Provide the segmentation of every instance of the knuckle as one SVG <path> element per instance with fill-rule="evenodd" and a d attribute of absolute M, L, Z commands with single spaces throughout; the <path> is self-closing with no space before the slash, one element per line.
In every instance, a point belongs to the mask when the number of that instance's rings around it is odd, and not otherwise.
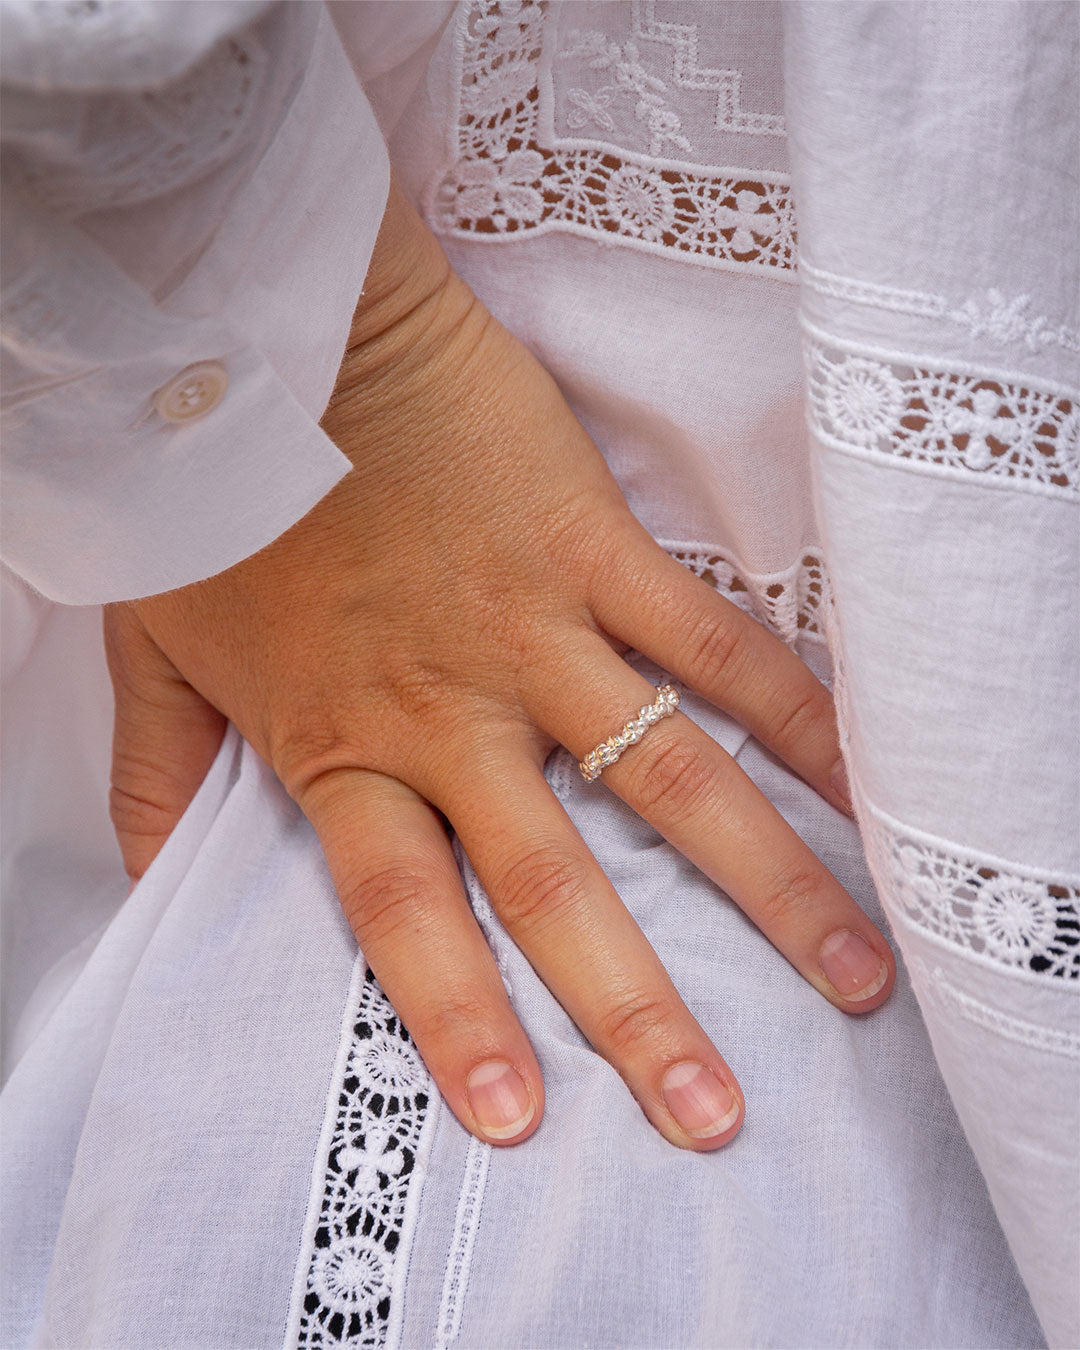
<path fill-rule="evenodd" d="M 498 909 L 507 926 L 518 931 L 528 930 L 578 911 L 587 901 L 589 871 L 585 861 L 556 846 L 545 845 L 530 850 L 515 860 L 504 872 L 498 890 Z"/>
<path fill-rule="evenodd" d="M 409 1031 L 418 1042 L 425 1045 L 444 1044 L 473 1040 L 475 1031 L 492 1026 L 496 1021 L 491 1005 L 464 991 L 439 990 L 438 996 L 411 1017 Z"/>
<path fill-rule="evenodd" d="M 675 1009 L 670 1002 L 647 993 L 636 993 L 621 999 L 602 1015 L 599 1031 L 604 1047 L 613 1054 L 617 1055 L 652 1042 L 666 1033 L 675 1017 Z"/>
<path fill-rule="evenodd" d="M 823 690 L 811 692 L 797 699 L 781 716 L 773 733 L 776 744 L 781 747 L 795 746 L 809 734 L 830 721 L 830 706 L 828 697 Z"/>
<path fill-rule="evenodd" d="M 808 868 L 790 872 L 776 885 L 765 891 L 758 904 L 756 918 L 764 925 L 783 923 L 799 917 L 813 909 L 820 900 L 823 892 L 823 882 L 821 874 Z"/>
<path fill-rule="evenodd" d="M 413 863 L 391 863 L 369 872 L 354 880 L 343 890 L 342 903 L 348 918 L 361 944 L 378 945 L 415 931 L 422 923 L 436 889 L 436 883 L 430 873 Z"/>
<path fill-rule="evenodd" d="M 681 664 L 689 683 L 703 689 L 715 688 L 732 682 L 736 677 L 745 648 L 743 636 L 733 615 L 731 621 L 725 621 L 709 616 L 698 620 L 691 630 Z"/>
<path fill-rule="evenodd" d="M 177 817 L 176 810 L 161 802 L 115 783 L 109 789 L 109 817 L 114 830 L 118 835 L 130 837 L 159 837 L 168 834 Z"/>
<path fill-rule="evenodd" d="M 330 785 L 339 771 L 358 766 L 358 759 L 350 740 L 331 723 L 317 715 L 299 724 L 271 735 L 273 769 L 291 796 L 302 804 L 304 799 L 313 794 L 320 784 Z"/>
<path fill-rule="evenodd" d="M 656 745 L 643 744 L 628 766 L 630 795 L 636 807 L 644 814 L 655 812 L 671 822 L 677 822 L 693 815 L 714 785 L 713 767 L 704 753 L 677 733 Z"/>

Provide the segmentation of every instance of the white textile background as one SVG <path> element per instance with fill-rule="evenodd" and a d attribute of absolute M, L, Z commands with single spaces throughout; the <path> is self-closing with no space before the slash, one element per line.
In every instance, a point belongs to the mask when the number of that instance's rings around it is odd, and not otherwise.
<path fill-rule="evenodd" d="M 889 1006 L 865 1020 L 845 1020 L 803 984 L 722 896 L 604 791 L 576 783 L 558 756 L 549 769 L 574 818 L 747 1089 L 748 1124 L 734 1145 L 711 1157 L 680 1155 L 652 1133 L 612 1071 L 591 1053 L 472 892 L 545 1072 L 550 1102 L 541 1132 L 522 1149 L 490 1153 L 423 1097 L 423 1073 L 365 986 L 312 836 L 251 753 L 230 737 L 196 802 L 154 868 L 125 905 L 110 890 L 100 801 L 88 800 L 63 867 L 100 877 L 94 921 L 36 879 L 57 819 L 44 810 L 19 813 L 5 923 L 31 935 L 50 896 L 51 944 L 11 1003 L 38 986 L 4 1093 L 6 1329 L 13 1344 L 133 1346 L 1028 1346 L 1080 1344 L 1077 970 L 1080 869 L 1078 550 L 1077 6 L 1067 3 L 604 3 L 342 5 L 321 91 L 369 114 L 341 52 L 360 75 L 399 176 L 480 298 L 543 359 L 608 459 L 637 515 L 696 571 L 774 627 L 823 675 L 834 667 L 862 837 L 715 712 L 690 704 L 869 910 L 886 914 L 907 969 Z M 21 718 L 49 720 L 59 696 L 42 663 L 89 670 L 80 744 L 100 746 L 105 727 L 91 610 L 15 662 Z M 290 270 L 291 302 L 315 346 L 304 442 L 359 277 L 309 292 Z M 339 125 L 348 207 L 325 216 L 337 250 L 355 233 L 361 268 L 386 180 Z M 29 735 L 9 744 L 7 774 L 43 802 L 64 768 Z M 349 1211 L 386 1218 L 394 1242 L 359 1240 L 338 1222 Z M 77 533 L 47 561 L 77 599 Z M 233 417 L 258 431 L 267 408 L 240 379 Z M 379 1076 L 409 1102 L 391 1122 L 374 1103 Z M 297 130 L 322 144 L 312 86 Z M 317 308 L 331 291 L 337 326 L 320 345 Z M 280 355 L 271 362 L 295 394 L 304 377 Z M 42 601 L 20 599 L 7 612 L 38 623 Z M 226 271 L 243 253 L 236 237 L 221 240 Z"/>

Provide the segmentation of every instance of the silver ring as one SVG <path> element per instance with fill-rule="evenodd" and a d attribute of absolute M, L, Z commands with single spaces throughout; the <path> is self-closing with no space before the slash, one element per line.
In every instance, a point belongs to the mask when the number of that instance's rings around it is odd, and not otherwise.
<path fill-rule="evenodd" d="M 641 708 L 637 717 L 628 721 L 618 733 L 600 744 L 579 762 L 579 769 L 585 780 L 590 782 L 599 778 L 605 768 L 615 763 L 627 748 L 641 740 L 649 728 L 659 721 L 672 715 L 679 706 L 680 698 L 678 691 L 673 685 L 668 684 L 658 688 L 656 702 Z"/>

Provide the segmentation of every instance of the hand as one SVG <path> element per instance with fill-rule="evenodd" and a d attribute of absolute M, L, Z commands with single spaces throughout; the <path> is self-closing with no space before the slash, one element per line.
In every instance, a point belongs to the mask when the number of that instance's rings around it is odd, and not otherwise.
<path fill-rule="evenodd" d="M 207 582 L 110 610 L 107 628 L 118 706 L 113 812 L 127 858 L 136 876 L 208 765 L 227 716 L 273 768 L 319 833 L 349 923 L 454 1113 L 471 1131 L 492 1142 L 519 1142 L 538 1126 L 544 1096 L 539 1068 L 465 898 L 439 811 L 450 820 L 506 928 L 593 1046 L 618 1069 L 649 1119 L 673 1144 L 705 1150 L 727 1142 L 742 1124 L 743 1101 L 732 1073 L 695 1020 L 543 778 L 541 765 L 555 742 L 582 757 L 656 693 L 618 654 L 632 646 L 732 715 L 837 807 L 847 808 L 832 778 L 840 759 L 830 695 L 788 648 L 668 556 L 634 519 L 603 460 L 542 368 L 488 313 L 450 268 L 437 243 L 395 189 L 325 426 L 356 467 L 319 505 L 270 547 Z M 887 999 L 895 974 L 888 943 L 728 755 L 686 717 L 676 712 L 604 772 L 603 781 L 730 894 L 800 973 L 843 1012 L 867 1012 Z"/>

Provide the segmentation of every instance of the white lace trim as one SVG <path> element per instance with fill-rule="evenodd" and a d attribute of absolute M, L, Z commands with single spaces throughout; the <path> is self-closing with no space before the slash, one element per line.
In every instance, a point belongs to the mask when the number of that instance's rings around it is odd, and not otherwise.
<path fill-rule="evenodd" d="M 984 854 L 965 850 L 905 826 L 864 802 L 858 818 L 872 871 L 907 921 L 970 956 L 973 952 L 998 967 L 1072 981 L 1080 977 L 1080 878 L 1056 877 Z"/>
<path fill-rule="evenodd" d="M 853 279 L 813 266 L 802 259 L 799 264 L 801 283 L 820 294 L 865 306 L 893 312 L 951 322 L 967 329 L 972 338 L 989 340 L 1002 345 L 1022 345 L 1035 354 L 1050 346 L 1057 346 L 1069 352 L 1080 352 L 1080 334 L 1063 323 L 1038 314 L 1030 314 L 1031 296 L 1026 294 L 1009 298 L 995 288 L 988 289 L 979 297 L 970 297 L 961 304 L 953 304 L 944 296 Z"/>
<path fill-rule="evenodd" d="M 354 1008 L 351 1000 L 332 1090 L 337 1109 L 329 1113 L 315 1168 L 315 1186 L 301 1250 L 286 1347 L 321 1350 L 331 1347 L 381 1347 L 395 1344 L 400 1330 L 403 1284 L 419 1198 L 437 1112 L 438 1096 L 428 1073 L 389 1001 L 358 957 L 359 989 Z"/>
<path fill-rule="evenodd" d="M 744 568 L 731 553 L 702 543 L 670 541 L 661 541 L 661 546 L 696 575 L 705 580 L 726 598 L 767 627 L 789 645 L 801 637 L 823 644 L 824 635 L 821 612 L 829 586 L 819 550 L 809 550 L 787 569 L 771 574 L 754 573 Z"/>
<path fill-rule="evenodd" d="M 463 9 L 458 32 L 461 72 L 456 161 L 429 193 L 426 210 L 435 229 L 462 238 L 504 241 L 553 230 L 582 234 L 656 253 L 671 253 L 708 267 L 757 270 L 792 279 L 795 265 L 795 220 L 787 177 L 755 171 L 695 165 L 657 157 L 666 148 L 691 148 L 664 94 L 666 84 L 644 68 L 632 44 L 611 44 L 603 34 L 576 33 L 561 56 L 588 54 L 611 74 L 611 82 L 594 91 L 570 90 L 567 125 L 610 130 L 612 101 L 630 96 L 648 137 L 650 155 L 603 143 L 564 139 L 540 131 L 544 5 L 540 0 L 475 0 Z M 676 46 L 676 80 L 716 82 L 719 118 L 745 118 L 734 81 L 720 79 L 739 72 L 699 71 L 682 25 L 658 25 L 649 5 L 634 14 L 639 35 Z M 758 134 L 780 134 L 776 127 L 761 123 Z"/>
<path fill-rule="evenodd" d="M 1080 1057 L 1080 1036 L 1062 1028 L 1042 1025 L 1009 1014 L 957 989 L 941 966 L 932 966 L 916 956 L 907 963 L 921 993 L 943 1011 L 956 1010 L 969 1021 L 1008 1039 L 1037 1050 L 1069 1057 Z"/>
<path fill-rule="evenodd" d="M 808 415 L 812 431 L 823 443 L 846 452 L 911 462 L 961 479 L 1070 497 L 1080 494 L 1080 400 L 1071 392 L 1041 387 L 1029 379 L 976 370 L 940 369 L 906 356 L 853 347 L 810 329 L 805 343 L 808 387 Z"/>

